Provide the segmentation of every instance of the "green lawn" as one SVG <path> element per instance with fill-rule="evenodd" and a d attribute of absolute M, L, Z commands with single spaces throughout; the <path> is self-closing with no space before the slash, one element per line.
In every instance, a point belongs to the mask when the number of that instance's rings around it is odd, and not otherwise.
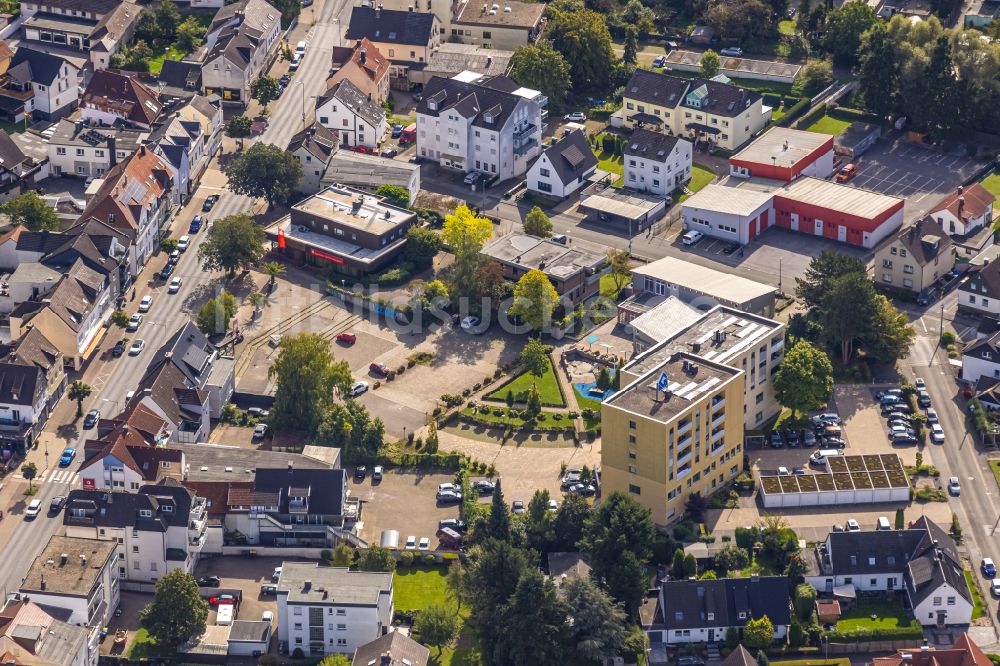
<path fill-rule="evenodd" d="M 459 613 L 456 599 L 449 595 L 446 580 L 446 569 L 442 567 L 417 566 L 397 569 L 394 575 L 394 605 L 397 610 L 412 611 L 422 610 L 433 604 L 441 605 L 458 612 L 460 627 L 468 615 L 467 605 L 463 604 Z M 460 632 L 457 647 L 446 647 L 438 657 L 436 648 L 432 648 L 430 663 L 435 666 L 478 666 L 481 662 L 473 636 L 462 626 Z"/>
<path fill-rule="evenodd" d="M 170 45 L 169 48 L 165 49 L 149 61 L 150 73 L 156 75 L 161 71 L 163 64 L 166 59 L 179 60 L 184 57 L 185 53 L 174 45 Z"/>
<path fill-rule="evenodd" d="M 1000 198 L 1000 172 L 995 172 L 982 181 L 982 186 L 997 197 Z"/>
<path fill-rule="evenodd" d="M 128 658 L 133 660 L 146 659 L 159 656 L 159 650 L 155 640 L 149 634 L 145 628 L 140 628 L 135 634 L 133 641 L 128 654 Z"/>
<path fill-rule="evenodd" d="M 988 460 L 989 464 L 994 477 L 997 482 L 998 486 L 1000 486 L 1000 460 Z"/>
<path fill-rule="evenodd" d="M 972 620 L 975 620 L 985 615 L 983 600 L 978 588 L 976 585 L 971 571 L 965 570 L 964 573 L 967 583 L 973 598 L 974 606 L 972 616 Z"/>
<path fill-rule="evenodd" d="M 694 163 L 692 171 L 692 180 L 687 184 L 687 188 L 693 193 L 698 192 L 713 181 L 715 177 L 714 172 L 707 167 Z M 685 193 L 678 198 L 677 203 L 681 203 L 691 195 Z"/>
<path fill-rule="evenodd" d="M 505 401 L 508 390 L 513 391 L 515 401 L 521 403 L 525 402 L 531 384 L 535 383 L 543 406 L 565 407 L 565 400 L 560 389 L 550 361 L 547 371 L 540 378 L 528 373 L 523 373 L 485 397 L 488 400 Z"/>
<path fill-rule="evenodd" d="M 793 20 L 781 20 L 778 25 L 778 30 L 780 34 L 788 36 L 794 36 L 796 33 L 796 22 Z"/>
<path fill-rule="evenodd" d="M 913 622 L 912 613 L 899 602 L 891 601 L 884 601 L 866 600 L 855 607 L 842 613 L 841 619 L 837 622 L 836 630 L 841 633 L 847 633 L 880 629 L 891 629 L 910 626 Z"/>
<path fill-rule="evenodd" d="M 824 115 L 806 129 L 808 131 L 826 134 L 835 136 L 839 134 L 851 124 L 851 122 L 834 118 L 828 115 Z"/>
<path fill-rule="evenodd" d="M 600 282 L 600 294 L 605 297 L 617 300 L 621 291 L 616 287 L 614 278 L 609 272 L 601 277 Z M 627 279 L 622 288 L 628 285 Z"/>
<path fill-rule="evenodd" d="M 598 168 L 619 175 L 623 175 L 623 160 L 622 156 L 615 155 L 604 151 L 602 147 L 604 134 L 598 134 L 592 148 L 594 153 L 598 158 Z"/>

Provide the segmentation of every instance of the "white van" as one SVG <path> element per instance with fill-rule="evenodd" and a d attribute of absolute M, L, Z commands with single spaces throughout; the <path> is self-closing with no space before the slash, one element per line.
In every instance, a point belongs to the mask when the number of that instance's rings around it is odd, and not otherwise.
<path fill-rule="evenodd" d="M 882 516 L 877 519 L 876 530 L 890 530 L 892 529 L 889 521 L 887 517 Z"/>
<path fill-rule="evenodd" d="M 217 614 L 216 625 L 221 626 L 228 626 L 232 625 L 234 618 L 234 604 L 219 604 Z"/>
<path fill-rule="evenodd" d="M 304 54 L 306 50 L 306 41 L 299 41 L 295 49 L 295 55 L 301 58 Z"/>
<path fill-rule="evenodd" d="M 817 465 L 824 465 L 829 457 L 834 456 L 841 455 L 842 451 L 835 449 L 826 449 L 814 452 L 810 458 L 809 463 Z"/>

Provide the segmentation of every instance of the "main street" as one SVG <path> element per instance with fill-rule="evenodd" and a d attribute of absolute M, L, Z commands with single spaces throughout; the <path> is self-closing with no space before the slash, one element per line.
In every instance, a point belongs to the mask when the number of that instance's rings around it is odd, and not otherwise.
<path fill-rule="evenodd" d="M 191 235 L 190 247 L 180 258 L 174 275 L 184 279 L 179 294 L 167 294 L 167 283 L 155 276 L 153 265 L 148 265 L 136 280 L 138 294 L 127 306 L 129 313 L 134 312 L 142 295 L 152 295 L 153 303 L 137 333 L 129 334 L 130 339 L 144 339 L 146 348 L 138 355 L 105 360 L 96 352 L 82 379 L 93 388 L 93 393 L 84 404 L 85 409 L 98 408 L 105 417 L 115 416 L 122 408 L 126 394 L 135 389 L 157 350 L 187 321 L 194 317 L 201 303 L 222 288 L 221 274 L 202 271 L 196 253 L 205 236 L 203 232 Z M 307 51 L 301 67 L 280 99 L 272 105 L 269 126 L 258 140 L 285 148 L 292 136 L 303 127 L 303 114 L 308 119 L 314 107 L 314 98 L 324 93 L 331 60 L 331 48 L 340 44 L 342 28 L 349 18 L 351 6 L 347 0 L 320 0 L 310 11 L 319 11 L 319 18 L 306 35 Z M 0 559 L 0 582 L 5 594 L 17 590 L 30 564 L 51 536 L 61 529 L 62 515 L 48 516 L 47 509 L 52 498 L 79 487 L 77 472 L 82 461 L 83 445 L 87 438 L 96 436 L 96 431 L 79 431 L 74 444 L 80 453 L 69 468 L 56 468 L 60 450 L 49 450 L 50 468 L 44 471 L 39 463 L 38 499 L 42 502 L 43 512 L 33 521 L 23 521 L 23 512 L 5 512 L 4 521 L 19 521 L 3 546 L 3 555 Z M 226 192 L 207 217 L 210 222 L 232 214 L 252 211 L 254 199 Z M 212 188 L 201 186 L 201 193 L 171 221 L 175 237 L 185 234 L 192 217 L 200 211 L 201 203 Z M 106 351 L 114 341 L 117 330 L 112 328 L 101 348 Z M 49 422 L 47 430 L 53 431 L 65 424 Z M 160 258 L 152 262 L 158 269 L 164 261 Z M 219 180 L 217 172 L 214 179 L 206 174 L 203 180 Z M 214 160 L 208 172 L 219 169 Z"/>

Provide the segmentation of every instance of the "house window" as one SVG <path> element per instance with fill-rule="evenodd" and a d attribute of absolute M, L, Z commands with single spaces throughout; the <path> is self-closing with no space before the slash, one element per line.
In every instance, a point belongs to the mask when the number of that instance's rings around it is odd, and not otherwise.
<path fill-rule="evenodd" d="M 912 288 L 914 282 L 910 279 L 904 279 L 903 282 L 903 286 L 907 288 Z"/>
<path fill-rule="evenodd" d="M 936 597 L 933 597 L 933 604 L 934 606 L 938 606 L 942 605 L 942 597 L 938 596 L 934 596 Z"/>
<path fill-rule="evenodd" d="M 341 608 L 337 608 L 339 609 L 336 609 L 336 615 L 339 616 L 346 616 L 346 609 Z"/>
<path fill-rule="evenodd" d="M 738 619 L 743 620 L 747 619 L 747 613 L 744 611 L 740 611 L 738 614 Z"/>
<path fill-rule="evenodd" d="M 551 174 L 550 170 L 544 168 L 540 168 L 539 172 L 542 177 L 549 177 Z"/>
<path fill-rule="evenodd" d="M 347 644 L 347 639 L 343 638 L 338 638 L 337 641 L 337 645 L 340 646 L 346 646 Z"/>
<path fill-rule="evenodd" d="M 328 121 L 328 117 L 323 116 L 325 117 L 320 117 L 319 122 L 320 120 L 320 124 L 324 125 L 324 126 L 328 124 L 329 120 Z"/>
<path fill-rule="evenodd" d="M 346 624 L 337 624 L 337 630 L 340 631 L 346 631 L 347 627 L 346 628 Z"/>
<path fill-rule="evenodd" d="M 79 156 L 84 156 L 85 152 L 84 149 L 80 148 L 77 148 L 76 151 L 76 155 Z"/>
<path fill-rule="evenodd" d="M 629 484 L 629 492 L 632 494 L 636 495 L 640 495 L 641 493 L 641 488 L 638 486 L 633 484 Z"/>
<path fill-rule="evenodd" d="M 551 184 L 541 181 L 537 181 L 537 189 L 540 191 L 550 193 L 552 192 L 552 188 Z"/>
<path fill-rule="evenodd" d="M 950 595 L 947 599 L 947 605 L 951 606 L 955 605 L 956 601 L 956 597 Z"/>
<path fill-rule="evenodd" d="M 883 273 L 882 280 L 884 282 L 888 283 L 892 283 L 892 278 L 891 274 L 887 273 Z"/>
<path fill-rule="evenodd" d="M 635 421 L 631 421 L 630 419 L 629 424 L 629 429 L 633 429 L 632 430 L 636 429 L 637 425 Z"/>
<path fill-rule="evenodd" d="M 906 257 L 907 255 L 907 253 L 905 249 L 900 249 L 899 255 L 902 257 Z"/>
<path fill-rule="evenodd" d="M 56 154 L 59 155 L 66 155 L 66 151 L 65 147 L 57 147 L 56 150 Z"/>
<path fill-rule="evenodd" d="M 139 554 L 139 547 L 136 545 L 135 544 L 132 548 L 132 552 L 137 554 L 138 552 Z"/>

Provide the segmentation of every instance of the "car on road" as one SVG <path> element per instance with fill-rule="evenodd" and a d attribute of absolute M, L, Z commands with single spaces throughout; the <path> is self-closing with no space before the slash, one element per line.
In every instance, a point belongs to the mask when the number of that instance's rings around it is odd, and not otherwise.
<path fill-rule="evenodd" d="M 212 194 L 207 197 L 203 204 L 202 212 L 210 212 L 214 206 L 220 198 L 220 194 Z M 200 220 L 201 216 L 194 218 Z"/>
<path fill-rule="evenodd" d="M 860 532 L 861 528 L 857 520 L 852 518 L 847 520 L 846 524 L 846 528 L 848 532 Z"/>
<path fill-rule="evenodd" d="M 84 428 L 87 429 L 95 427 L 100 418 L 101 414 L 100 410 L 96 409 L 91 409 L 87 414 L 84 420 L 83 425 Z"/>
<path fill-rule="evenodd" d="M 456 503 L 461 502 L 462 498 L 461 492 L 447 490 L 445 491 L 439 491 L 436 495 L 436 500 L 440 503 Z"/>
<path fill-rule="evenodd" d="M 75 457 L 76 453 L 76 449 L 72 447 L 68 447 L 64 449 L 64 450 L 59 459 L 59 466 L 66 466 L 70 465 Z"/>
<path fill-rule="evenodd" d="M 391 138 L 398 139 L 402 134 L 404 127 L 401 123 L 398 123 L 393 125 L 391 133 Z"/>
<path fill-rule="evenodd" d="M 389 148 L 381 151 L 381 156 L 387 158 L 395 158 L 398 154 L 398 150 L 394 148 Z"/>
<path fill-rule="evenodd" d="M 476 171 L 471 171 L 464 177 L 463 182 L 467 185 L 475 185 L 479 180 L 481 176 L 480 172 Z"/>
<path fill-rule="evenodd" d="M 388 366 L 386 364 L 378 362 L 372 362 L 369 367 L 369 373 L 378 376 L 384 377 L 388 376 L 389 370 Z"/>
<path fill-rule="evenodd" d="M 917 402 L 920 407 L 925 409 L 930 407 L 932 403 L 929 394 L 926 390 L 920 390 L 917 394 Z"/>
<path fill-rule="evenodd" d="M 221 583 L 219 576 L 209 575 L 211 576 L 204 576 L 198 579 L 197 582 L 198 586 L 203 587 L 219 587 Z"/>
<path fill-rule="evenodd" d="M 35 499 L 30 502 L 25 510 L 25 519 L 33 519 L 38 516 L 41 510 L 41 499 Z"/>
<path fill-rule="evenodd" d="M 176 267 L 176 263 L 167 263 L 160 272 L 160 278 L 165 280 L 171 276 L 174 271 Z"/>
<path fill-rule="evenodd" d="M 424 552 L 428 552 L 430 549 L 429 537 L 421 537 L 418 546 L 418 550 Z"/>
<path fill-rule="evenodd" d="M 186 251 L 190 243 L 190 237 L 187 235 L 182 235 L 178 240 L 177 245 L 177 249 L 181 251 L 182 253 Z"/>
<path fill-rule="evenodd" d="M 416 550 L 417 539 L 415 535 L 411 535 L 406 538 L 405 542 L 404 549 L 409 551 Z"/>
<path fill-rule="evenodd" d="M 153 300 L 151 295 L 145 295 L 141 300 L 138 309 L 139 313 L 144 313 L 148 312 L 151 307 Z"/>
<path fill-rule="evenodd" d="M 991 582 L 990 589 L 992 596 L 1000 596 L 1000 579 L 994 578 Z"/>
<path fill-rule="evenodd" d="M 480 318 L 475 316 L 469 315 L 461 320 L 460 326 L 464 331 L 469 332 L 473 332 L 474 329 L 478 328 L 481 322 Z"/>
<path fill-rule="evenodd" d="M 583 122 L 586 120 L 586 116 L 584 112 L 576 111 L 578 112 L 572 112 L 564 116 L 564 121 L 575 122 Z"/>
<path fill-rule="evenodd" d="M 49 512 L 53 514 L 58 513 L 62 509 L 65 504 L 66 500 L 66 496 L 61 495 L 57 495 L 52 499 L 50 503 Z"/>
<path fill-rule="evenodd" d="M 367 470 L 366 466 L 362 465 L 355 468 L 354 476 L 354 480 L 359 482 L 364 481 L 367 476 Z"/>
<path fill-rule="evenodd" d="M 202 219 L 201 215 L 196 215 L 193 219 L 189 226 L 189 233 L 196 233 L 201 230 L 202 223 Z"/>
<path fill-rule="evenodd" d="M 263 423 L 259 423 L 254 427 L 253 434 L 253 438 L 256 439 L 264 438 L 267 434 L 268 430 L 268 425 Z"/>
<path fill-rule="evenodd" d="M 358 381 L 351 387 L 350 394 L 353 398 L 359 396 L 368 391 L 369 387 L 368 382 L 364 381 Z"/>
<path fill-rule="evenodd" d="M 357 338 L 355 333 L 351 331 L 343 331 L 336 336 L 336 341 L 342 343 L 346 344 L 351 345 L 355 343 Z"/>
<path fill-rule="evenodd" d="M 459 533 L 463 533 L 467 531 L 467 526 L 465 522 L 459 519 L 450 518 L 448 519 L 443 519 L 439 521 L 439 529 L 447 528 Z"/>
<path fill-rule="evenodd" d="M 143 316 L 138 313 L 132 315 L 128 322 L 127 327 L 127 331 L 133 332 L 137 330 L 140 326 L 143 320 Z"/>
<path fill-rule="evenodd" d="M 836 182 L 841 183 L 846 183 L 855 177 L 857 173 L 857 165 L 853 163 L 849 163 L 840 169 L 836 175 Z"/>
<path fill-rule="evenodd" d="M 926 384 L 924 379 L 920 377 L 916 377 L 914 383 L 915 387 L 919 390 L 926 390 Z"/>
<path fill-rule="evenodd" d="M 928 424 L 934 424 L 939 422 L 939 418 L 937 413 L 934 408 L 928 408 L 926 411 L 926 419 Z"/>
<path fill-rule="evenodd" d="M 523 501 L 517 500 L 512 503 L 512 513 L 517 514 L 521 514 L 525 513 L 525 506 Z"/>
<path fill-rule="evenodd" d="M 132 356 L 140 354 L 143 350 L 145 346 L 145 343 L 143 339 L 137 339 L 132 342 L 129 351 L 129 355 Z"/>
<path fill-rule="evenodd" d="M 168 288 L 168 294 L 174 294 L 178 293 L 183 283 L 183 279 L 180 277 L 175 277 L 170 281 Z"/>
<path fill-rule="evenodd" d="M 945 435 L 943 429 L 939 423 L 935 423 L 930 425 L 930 438 L 932 442 L 937 443 L 943 443 L 945 440 Z"/>
<path fill-rule="evenodd" d="M 685 233 L 682 237 L 682 243 L 685 245 L 692 246 L 699 242 L 704 236 L 703 232 L 696 230 L 690 230 Z"/>
<path fill-rule="evenodd" d="M 113 357 L 119 357 L 124 354 L 127 344 L 123 338 L 122 340 L 117 341 L 111 351 Z"/>
<path fill-rule="evenodd" d="M 730 57 L 740 57 L 744 54 L 740 47 L 728 47 L 720 50 L 720 55 Z"/>
<path fill-rule="evenodd" d="M 949 493 L 953 496 L 960 496 L 961 492 L 961 488 L 960 483 L 958 477 L 954 476 L 949 478 L 948 484 L 947 488 Z"/>
<path fill-rule="evenodd" d="M 981 570 L 986 577 L 991 579 L 997 576 L 997 570 L 995 564 L 991 558 L 983 558 L 980 565 Z"/>
<path fill-rule="evenodd" d="M 373 466 L 372 479 L 372 483 L 378 483 L 382 481 L 384 470 L 383 466 L 379 465 Z"/>

